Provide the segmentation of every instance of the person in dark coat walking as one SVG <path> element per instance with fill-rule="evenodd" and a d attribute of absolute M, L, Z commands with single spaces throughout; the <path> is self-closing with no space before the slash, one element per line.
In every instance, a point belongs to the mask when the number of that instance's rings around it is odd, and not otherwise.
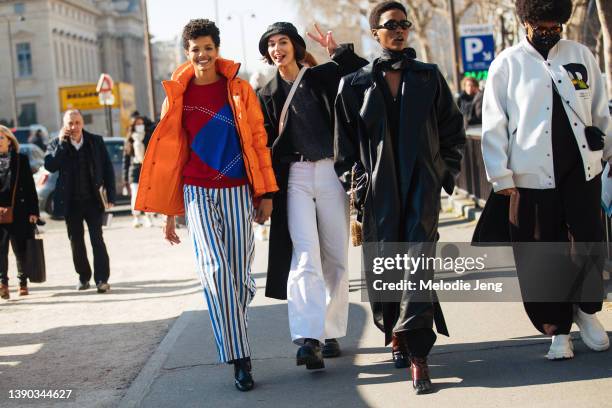
<path fill-rule="evenodd" d="M 287 298 L 291 340 L 299 346 L 296 359 L 298 365 L 306 365 L 307 369 L 324 368 L 323 357 L 330 358 L 340 355 L 340 348 L 337 338 L 345 336 L 348 318 L 348 199 L 334 171 L 333 164 L 333 104 L 341 76 L 364 66 L 368 62 L 354 54 L 351 45 L 337 46 L 330 31 L 325 37 L 316 26 L 318 37 L 309 33 L 310 37 L 326 48 L 333 61 L 306 69 L 298 63 L 306 57 L 306 43 L 291 23 L 278 22 L 271 25 L 260 39 L 259 48 L 268 63 L 276 66 L 278 71 L 274 78 L 260 90 L 258 94 L 264 115 L 264 122 L 272 152 L 273 165 L 280 191 L 275 194 L 271 224 L 266 296 L 281 299 Z M 286 120 L 280 116 L 292 88 L 295 92 L 286 110 Z"/>
<path fill-rule="evenodd" d="M 8 248 L 10 243 L 17 260 L 17 264 L 20 296 L 28 295 L 27 277 L 24 273 L 24 265 L 26 257 L 26 241 L 34 237 L 34 225 L 39 217 L 38 199 L 28 159 L 25 154 L 19 154 L 19 145 L 17 139 L 7 127 L 0 125 L 0 212 L 5 213 L 11 206 L 13 210 L 13 222 L 0 225 L 0 297 L 5 300 L 10 298 L 8 282 Z"/>
<path fill-rule="evenodd" d="M 381 55 L 369 65 L 342 79 L 335 107 L 336 116 L 335 143 L 336 171 L 347 189 L 351 189 L 353 167 L 356 174 L 356 203 L 363 225 L 363 266 L 372 265 L 373 256 L 389 256 L 393 249 L 385 246 L 390 243 L 407 243 L 407 255 L 414 258 L 435 256 L 440 205 L 440 192 L 442 188 L 449 194 L 453 193 L 455 176 L 459 173 L 465 139 L 462 118 L 447 84 L 436 65 L 417 62 L 414 50 L 406 47 L 410 26 L 404 6 L 396 1 L 377 4 L 370 14 L 370 25 L 374 36 L 383 48 Z M 397 297 L 373 289 L 374 276 L 365 266 L 369 297 L 376 326 L 385 333 L 385 344 L 392 343 L 396 367 L 404 367 L 410 363 L 414 390 L 419 394 L 430 392 L 432 387 L 428 371 L 427 357 L 436 339 L 433 329 L 434 320 L 439 333 L 449 335 L 434 291 L 403 290 Z M 433 269 L 418 268 L 398 275 L 403 279 L 416 284 L 433 279 Z"/>
<path fill-rule="evenodd" d="M 108 281 L 110 273 L 109 258 L 102 234 L 103 219 L 105 210 L 113 206 L 115 199 L 115 179 L 113 167 L 102 137 L 83 130 L 83 119 L 79 110 L 67 110 L 63 118 L 63 126 L 58 137 L 49 144 L 45 158 L 45 168 L 51 172 L 60 171 L 54 195 L 54 205 L 60 215 L 64 215 L 71 246 L 74 265 L 79 277 L 78 291 L 89 289 L 92 273 L 85 246 L 83 221 L 87 223 L 94 257 L 94 280 L 99 293 L 106 293 L 110 288 Z"/>

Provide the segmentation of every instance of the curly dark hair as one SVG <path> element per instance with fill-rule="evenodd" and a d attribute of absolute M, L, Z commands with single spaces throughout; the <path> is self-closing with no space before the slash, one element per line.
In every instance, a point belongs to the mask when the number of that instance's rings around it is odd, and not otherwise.
<path fill-rule="evenodd" d="M 305 48 L 300 44 L 295 41 L 291 36 L 287 36 L 292 44 L 294 51 L 294 57 L 297 62 L 301 62 L 305 58 L 307 53 Z M 263 58 L 266 63 L 270 65 L 275 65 L 268 51 Z"/>
<path fill-rule="evenodd" d="M 220 31 L 213 21 L 206 19 L 193 19 L 183 28 L 182 37 L 183 46 L 186 51 L 189 47 L 189 40 L 194 40 L 199 37 L 210 36 L 217 48 L 220 46 Z"/>
<path fill-rule="evenodd" d="M 408 14 L 406 8 L 400 3 L 396 1 L 385 1 L 378 4 L 374 7 L 370 13 L 369 18 L 369 24 L 371 29 L 373 29 L 379 25 L 381 15 L 387 11 L 395 9 L 402 11 L 406 15 Z"/>
<path fill-rule="evenodd" d="M 527 22 L 550 21 L 565 24 L 569 19 L 572 13 L 572 0 L 516 0 L 516 13 L 522 22 Z"/>

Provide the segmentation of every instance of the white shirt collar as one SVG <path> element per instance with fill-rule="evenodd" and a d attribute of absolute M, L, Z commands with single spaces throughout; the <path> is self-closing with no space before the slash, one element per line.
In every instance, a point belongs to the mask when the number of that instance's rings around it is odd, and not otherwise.
<path fill-rule="evenodd" d="M 82 134 L 82 136 L 79 143 L 75 142 L 71 137 L 70 141 L 73 147 L 78 151 L 83 145 L 84 138 Z"/>

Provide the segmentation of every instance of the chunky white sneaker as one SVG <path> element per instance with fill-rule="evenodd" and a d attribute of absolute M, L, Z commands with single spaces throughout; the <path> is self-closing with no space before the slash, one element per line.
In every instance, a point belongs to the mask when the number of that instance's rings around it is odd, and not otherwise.
<path fill-rule="evenodd" d="M 556 335 L 552 337 L 552 343 L 550 347 L 549 351 L 547 355 L 547 359 L 552 360 L 570 359 L 574 357 L 572 340 L 570 335 Z"/>
<path fill-rule="evenodd" d="M 604 351 L 608 349 L 610 345 L 610 342 L 607 333 L 602 325 L 597 318 L 595 314 L 588 314 L 584 312 L 577 306 L 574 313 L 574 321 L 578 326 L 580 330 L 580 335 L 585 345 L 589 348 L 595 351 Z"/>

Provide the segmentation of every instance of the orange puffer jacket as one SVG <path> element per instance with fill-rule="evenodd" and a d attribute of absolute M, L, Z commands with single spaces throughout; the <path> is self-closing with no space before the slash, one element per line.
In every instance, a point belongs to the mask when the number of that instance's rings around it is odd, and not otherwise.
<path fill-rule="evenodd" d="M 183 186 L 183 169 L 189 158 L 189 146 L 188 137 L 182 127 L 183 95 L 194 74 L 194 70 L 190 62 L 185 62 L 173 73 L 172 80 L 162 82 L 167 95 L 162 110 L 162 117 L 154 132 L 148 145 L 140 176 L 138 192 L 135 206 L 137 210 L 172 215 L 184 215 Z M 271 156 L 267 144 L 267 136 L 263 123 L 263 117 L 259 103 L 255 93 L 248 82 L 236 77 L 240 64 L 219 57 L 216 62 L 217 72 L 228 79 L 228 99 L 233 111 L 241 145 L 245 167 L 252 192 L 255 198 L 278 189 L 271 163 Z"/>

